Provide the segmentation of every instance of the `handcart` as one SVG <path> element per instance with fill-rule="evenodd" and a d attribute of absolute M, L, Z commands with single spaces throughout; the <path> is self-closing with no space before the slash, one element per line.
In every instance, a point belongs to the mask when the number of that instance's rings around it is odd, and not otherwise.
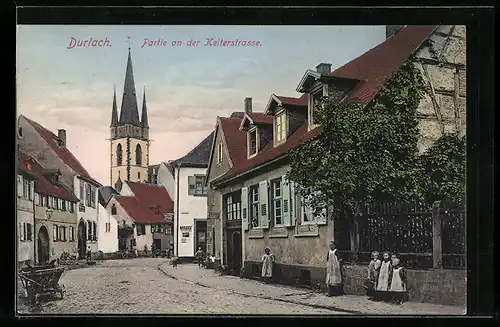
<path fill-rule="evenodd" d="M 64 287 L 59 286 L 59 281 L 64 271 L 64 267 L 55 267 L 48 265 L 42 265 L 44 266 L 27 267 L 23 268 L 18 272 L 26 292 L 27 297 L 30 302 L 37 302 L 40 295 L 54 294 L 59 293 L 62 299 L 64 295 Z"/>

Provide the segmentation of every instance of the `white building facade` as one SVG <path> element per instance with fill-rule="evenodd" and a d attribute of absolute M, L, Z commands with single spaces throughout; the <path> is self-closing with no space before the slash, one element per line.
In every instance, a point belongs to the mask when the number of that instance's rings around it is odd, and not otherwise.
<path fill-rule="evenodd" d="M 17 243 L 18 263 L 24 263 L 28 261 L 34 262 L 35 254 L 34 240 L 35 238 L 34 231 L 34 221 L 35 223 L 34 214 L 34 178 L 20 169 L 17 176 L 17 236 Z"/>
<path fill-rule="evenodd" d="M 98 190 L 99 185 L 77 174 L 74 178 L 74 192 L 80 200 L 77 207 L 78 225 L 78 243 L 79 253 L 83 255 L 88 250 L 89 246 L 92 253 L 99 251 L 98 242 L 98 221 L 99 213 Z"/>

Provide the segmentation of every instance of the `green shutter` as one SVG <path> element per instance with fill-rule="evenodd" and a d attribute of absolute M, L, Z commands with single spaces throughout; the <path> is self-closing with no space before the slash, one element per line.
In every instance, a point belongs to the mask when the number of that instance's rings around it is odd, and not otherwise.
<path fill-rule="evenodd" d="M 290 184 L 286 178 L 286 176 L 282 176 L 282 186 L 281 184 L 282 191 L 282 195 L 283 203 L 282 207 L 283 223 L 286 226 L 291 226 L 291 209 L 292 207 L 290 194 L 291 196 L 290 188 Z"/>
<path fill-rule="evenodd" d="M 23 179 L 22 175 L 17 175 L 17 195 L 20 197 L 22 197 L 23 193 Z"/>
<path fill-rule="evenodd" d="M 188 195 L 194 195 L 195 193 L 196 187 L 195 180 L 195 176 L 188 176 Z"/>
<path fill-rule="evenodd" d="M 295 192 L 295 182 L 291 181 L 290 182 L 290 216 L 291 226 L 296 226 L 296 219 L 298 216 L 297 212 L 300 212 L 300 208 L 297 205 L 297 196 Z"/>
<path fill-rule="evenodd" d="M 263 228 L 269 228 L 269 222 L 268 201 L 268 183 L 267 181 L 263 181 L 259 183 L 259 195 L 260 213 L 259 211 L 260 217 L 260 226 Z"/>
<path fill-rule="evenodd" d="M 249 225 L 248 198 L 248 189 L 249 188 L 245 187 L 241 189 L 241 199 L 242 219 L 242 225 L 244 230 L 248 230 L 249 229 Z M 227 210 L 227 208 L 224 209 Z"/>

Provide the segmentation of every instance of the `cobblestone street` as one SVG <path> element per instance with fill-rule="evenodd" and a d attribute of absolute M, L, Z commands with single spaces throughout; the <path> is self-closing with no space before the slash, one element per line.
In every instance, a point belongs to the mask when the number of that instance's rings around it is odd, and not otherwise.
<path fill-rule="evenodd" d="M 363 296 L 347 295 L 337 298 L 330 298 L 306 289 L 301 289 L 280 285 L 269 285 L 256 281 L 230 276 L 219 276 L 214 270 L 200 269 L 194 264 L 179 265 L 175 270 L 166 259 L 133 259 L 129 260 L 114 260 L 98 262 L 96 266 L 66 271 L 59 282 L 65 286 L 66 292 L 62 300 L 56 298 L 43 303 L 30 312 L 37 314 L 193 314 L 281 314 L 286 315 L 295 314 L 328 315 L 351 314 L 441 314 L 452 315 L 465 313 L 464 308 L 423 303 L 409 302 L 396 306 L 390 304 L 370 301 Z M 28 308 L 19 301 L 18 312 L 29 313 Z"/>
<path fill-rule="evenodd" d="M 39 314 L 215 314 L 342 314 L 340 312 L 303 305 L 286 303 L 268 299 L 262 299 L 250 296 L 237 294 L 227 290 L 201 286 L 190 282 L 169 277 L 159 269 L 160 265 L 166 263 L 166 259 L 133 259 L 131 260 L 114 260 L 99 262 L 94 267 L 82 268 L 65 272 L 60 281 L 65 287 L 66 292 L 62 301 L 58 298 L 44 302 L 32 313 Z M 30 313 L 25 306 L 20 304 L 17 309 L 21 313 Z"/>

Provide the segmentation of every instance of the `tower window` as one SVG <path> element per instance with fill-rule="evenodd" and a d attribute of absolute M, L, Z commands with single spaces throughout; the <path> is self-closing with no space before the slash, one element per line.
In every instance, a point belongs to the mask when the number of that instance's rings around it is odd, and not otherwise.
<path fill-rule="evenodd" d="M 117 166 L 121 166 L 122 164 L 122 148 L 121 144 L 118 144 L 117 149 Z"/>
<path fill-rule="evenodd" d="M 138 179 L 140 179 L 140 172 L 138 172 Z"/>
<path fill-rule="evenodd" d="M 141 166 L 142 164 L 142 149 L 140 145 L 138 144 L 137 143 L 136 150 L 136 164 L 137 166 Z"/>

